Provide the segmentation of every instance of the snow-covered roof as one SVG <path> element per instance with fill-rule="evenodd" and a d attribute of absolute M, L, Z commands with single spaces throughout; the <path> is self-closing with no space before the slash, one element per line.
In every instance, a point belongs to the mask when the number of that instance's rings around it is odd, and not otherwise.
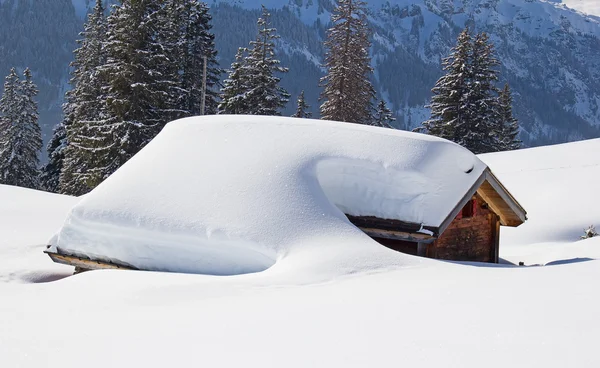
<path fill-rule="evenodd" d="M 326 238 L 356 230 L 343 215 L 372 216 L 421 224 L 426 228 L 440 228 L 488 172 L 487 166 L 469 151 L 449 141 L 421 134 L 345 123 L 258 116 L 210 116 L 184 119 L 170 123 L 150 144 L 75 206 L 54 242 L 62 250 L 94 257 L 109 257 L 141 268 L 210 273 L 242 273 L 267 268 L 289 250 L 293 242 L 317 243 Z"/>

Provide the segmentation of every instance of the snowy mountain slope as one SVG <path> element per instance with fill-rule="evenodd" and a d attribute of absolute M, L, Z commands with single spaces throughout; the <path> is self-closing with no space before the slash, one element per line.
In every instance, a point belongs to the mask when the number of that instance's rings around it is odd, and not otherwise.
<path fill-rule="evenodd" d="M 557 1 L 529 0 L 375 0 L 368 2 L 371 10 L 371 21 L 375 31 L 373 49 L 376 87 L 380 96 L 386 99 L 400 116 L 397 125 L 401 128 L 412 128 L 428 117 L 428 111 L 424 108 L 431 95 L 430 89 L 441 74 L 439 61 L 454 43 L 458 32 L 468 23 L 491 34 L 503 63 L 503 77 L 512 84 L 515 95 L 515 111 L 523 125 L 525 142 L 530 145 L 569 141 L 600 136 L 598 125 L 600 121 L 600 19 L 568 8 Z M 0 53 L 0 72 L 6 73 L 11 66 L 31 66 L 41 89 L 40 104 L 45 140 L 49 137 L 52 127 L 60 118 L 60 107 L 68 79 L 68 65 L 85 12 L 93 4 L 93 0 L 2 0 L 0 7 L 0 45 L 10 52 Z M 282 63 L 292 70 L 283 77 L 283 85 L 292 93 L 292 101 L 285 114 L 292 114 L 294 98 L 304 89 L 314 112 L 318 111 L 319 99 L 318 79 L 324 73 L 320 66 L 324 51 L 322 45 L 332 5 L 332 0 L 209 0 L 213 14 L 221 65 L 227 69 L 233 60 L 235 50 L 254 37 L 261 2 L 274 9 L 273 20 L 281 35 L 280 52 Z M 20 12 L 11 11 L 16 7 L 24 10 Z M 591 0 L 584 4 L 596 3 Z"/>
<path fill-rule="evenodd" d="M 600 3 L 596 0 L 559 0 L 556 2 L 561 2 L 570 8 L 575 9 L 584 13 L 593 15 L 600 16 Z"/>
<path fill-rule="evenodd" d="M 481 156 L 497 172 L 530 213 L 528 224 L 516 229 L 514 234 L 501 234 L 516 243 L 512 246 L 503 240 L 502 257 L 509 253 L 530 263 L 552 263 L 543 267 L 486 267 L 426 260 L 403 255 L 408 266 L 393 270 L 366 270 L 348 275 L 338 269 L 323 267 L 322 272 L 293 277 L 294 267 L 250 275 L 225 277 L 117 271 L 94 271 L 48 283 L 23 284 L 47 279 L 9 277 L 10 273 L 34 272 L 53 265 L 49 259 L 28 247 L 50 236 L 75 199 L 20 189 L 0 186 L 0 204 L 13 199 L 13 206 L 0 208 L 0 225 L 4 237 L 0 243 L 0 354 L 5 365 L 12 367 L 80 367 L 83 360 L 90 367 L 105 367 L 109 358 L 113 364 L 150 367 L 203 365 L 215 367 L 396 367 L 402 365 L 418 367 L 480 367 L 483 361 L 487 367 L 597 367 L 600 363 L 596 337 L 600 322 L 596 317 L 600 304 L 600 294 L 596 284 L 600 274 L 600 240 L 577 241 L 576 222 L 599 223 L 600 209 L 595 189 L 587 181 L 598 182 L 600 169 L 588 152 L 600 149 L 600 140 L 581 143 Z M 550 208 L 547 198 L 556 199 L 557 193 L 568 188 L 586 198 L 586 212 L 566 199 L 551 202 L 563 214 L 560 218 L 542 215 Z M 318 249 L 291 257 L 297 261 L 318 260 L 320 252 L 344 247 L 334 235 Z M 556 181 L 567 174 L 584 180 Z M 351 263 L 358 266 L 366 259 L 356 258 Z M 528 244 L 542 240 L 553 244 Z"/>
<path fill-rule="evenodd" d="M 441 73 L 439 62 L 454 44 L 458 33 L 467 23 L 477 30 L 490 33 L 503 63 L 503 78 L 512 84 L 516 99 L 516 113 L 522 122 L 524 130 L 523 140 L 532 145 L 580 139 L 599 136 L 600 108 L 600 43 L 600 18 L 588 16 L 557 3 L 534 0 L 425 0 L 417 1 L 401 0 L 389 1 L 369 1 L 372 24 L 375 30 L 373 51 L 377 85 L 380 95 L 386 98 L 401 116 L 398 123 L 399 127 L 414 127 L 428 115 L 423 109 L 430 96 L 430 90 Z M 332 5 L 330 0 L 293 1 L 268 1 L 268 6 L 292 13 L 308 27 L 323 37 Z M 221 8 L 218 13 L 232 12 L 232 4 L 252 12 L 259 8 L 261 2 L 253 0 L 216 0 Z M 226 60 L 230 60 L 236 46 L 220 42 Z M 309 84 L 313 78 L 294 79 L 310 92 L 315 88 Z M 292 35 L 283 35 L 284 42 L 293 44 L 300 41 Z M 317 106 L 317 90 L 308 99 Z M 226 17 L 215 17 L 215 23 L 225 22 Z M 322 54 L 311 54 L 310 59 L 322 58 Z M 276 25 L 285 33 L 285 25 Z"/>
<path fill-rule="evenodd" d="M 567 243 L 572 256 L 584 247 L 585 241 L 573 242 L 583 235 L 583 230 L 589 226 L 600 223 L 600 210 L 596 193 L 597 183 L 600 176 L 600 158 L 590 153 L 600 149 L 600 139 L 594 139 L 580 142 L 522 150 L 497 154 L 478 155 L 494 172 L 502 182 L 520 202 L 528 212 L 529 221 L 517 228 L 501 228 L 501 256 L 514 262 L 525 261 L 544 263 L 563 258 L 559 255 L 564 252 Z"/>

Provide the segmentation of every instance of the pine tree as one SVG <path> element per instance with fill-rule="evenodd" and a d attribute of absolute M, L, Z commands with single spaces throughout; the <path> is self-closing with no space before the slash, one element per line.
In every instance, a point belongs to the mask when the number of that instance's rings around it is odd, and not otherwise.
<path fill-rule="evenodd" d="M 106 169 L 112 137 L 106 123 L 106 94 L 104 90 L 106 80 L 99 70 L 108 62 L 104 48 L 108 28 L 102 1 L 97 1 L 93 11 L 90 15 L 78 42 L 80 46 L 74 52 L 74 61 L 70 64 L 73 69 L 70 83 L 73 89 L 67 92 L 63 108 L 64 120 L 55 131 L 55 135 L 50 143 L 49 148 L 55 147 L 59 151 L 49 152 L 49 164 L 44 169 L 44 181 L 51 184 L 56 180 L 55 175 L 59 169 L 59 192 L 77 196 L 87 193 L 102 181 L 106 175 Z M 63 128 L 67 136 L 62 138 Z"/>
<path fill-rule="evenodd" d="M 281 79 L 275 76 L 276 73 L 287 73 L 288 69 L 280 66 L 280 61 L 275 58 L 275 45 L 274 41 L 280 37 L 276 33 L 276 29 L 271 27 L 271 23 L 270 19 L 271 15 L 263 4 L 262 9 L 262 14 L 257 23 L 259 31 L 256 40 L 250 42 L 250 46 L 249 53 L 245 60 L 245 64 L 248 69 L 248 81 L 250 88 L 246 95 L 247 102 L 251 109 L 250 114 L 255 115 L 281 115 L 279 110 L 285 106 L 289 100 L 290 96 L 286 90 L 279 85 Z"/>
<path fill-rule="evenodd" d="M 512 115 L 512 94 L 509 85 L 505 84 L 504 88 L 500 92 L 498 98 L 498 113 L 500 121 L 499 126 L 500 126 L 499 133 L 500 151 L 515 150 L 521 148 L 522 143 L 519 139 L 519 127 L 518 120 Z"/>
<path fill-rule="evenodd" d="M 41 130 L 38 121 L 38 111 L 37 104 L 34 99 L 38 92 L 37 86 L 32 82 L 32 75 L 29 69 L 24 70 L 24 80 L 20 81 L 14 68 L 6 78 L 3 96 L 0 100 L 0 113 L 2 121 L 0 125 L 2 132 L 0 136 L 0 183 L 37 189 L 39 185 L 38 156 L 42 146 Z"/>
<path fill-rule="evenodd" d="M 450 55 L 442 60 L 443 69 L 446 73 L 437 81 L 435 86 L 432 90 L 433 94 L 430 105 L 426 106 L 431 109 L 431 119 L 422 123 L 423 126 L 416 129 L 416 131 L 426 132 L 432 135 L 454 141 L 458 141 L 464 132 L 463 128 L 467 123 L 468 116 L 466 112 L 465 97 L 468 93 L 470 86 L 469 70 L 470 66 L 470 58 L 472 51 L 472 37 L 467 27 L 458 37 L 457 45 L 451 51 Z"/>
<path fill-rule="evenodd" d="M 234 62 L 231 67 L 229 77 L 225 80 L 222 92 L 222 101 L 219 107 L 221 113 L 234 114 L 265 115 L 280 115 L 280 109 L 284 107 L 289 100 L 289 95 L 286 90 L 279 85 L 281 79 L 274 74 L 288 72 L 288 69 L 280 66 L 280 61 L 275 58 L 275 40 L 280 37 L 276 34 L 276 29 L 271 27 L 270 14 L 264 6 L 262 6 L 262 13 L 257 22 L 258 28 L 258 34 L 256 40 L 250 42 L 250 48 L 239 48 Z"/>
<path fill-rule="evenodd" d="M 216 114 L 218 110 L 220 80 L 223 70 L 218 66 L 215 36 L 211 31 L 212 27 L 211 23 L 212 19 L 207 4 L 196 0 L 178 0 L 183 2 L 183 7 L 180 19 L 181 27 L 180 44 L 183 45 L 181 73 L 181 87 L 184 94 L 183 99 L 183 106 L 189 116 L 201 115 L 203 80 L 204 56 L 207 60 L 207 72 L 205 104 L 205 114 Z"/>
<path fill-rule="evenodd" d="M 494 54 L 494 49 L 485 33 L 477 34 L 474 40 L 467 27 L 458 37 L 457 45 L 452 49 L 450 56 L 443 60 L 443 64 L 446 74 L 439 79 L 432 91 L 434 95 L 430 104 L 431 112 L 431 119 L 422 123 L 423 127 L 415 129 L 453 141 L 467 148 L 476 154 L 498 150 L 498 114 L 496 94 L 497 90 L 493 83 L 498 80 L 498 72 L 494 69 L 499 63 Z"/>
<path fill-rule="evenodd" d="M 48 162 L 42 167 L 40 177 L 40 188 L 47 191 L 55 193 L 59 193 L 60 175 L 63 169 L 65 154 L 65 150 L 67 146 L 67 134 L 65 126 L 63 122 L 60 122 L 54 129 L 52 137 L 47 146 L 48 158 Z"/>
<path fill-rule="evenodd" d="M 388 128 L 392 128 L 391 123 L 396 120 L 393 116 L 392 112 L 387 106 L 384 100 L 382 100 L 378 103 L 376 112 L 374 116 L 373 123 L 372 125 L 380 127 Z"/>
<path fill-rule="evenodd" d="M 223 84 L 221 101 L 218 108 L 220 113 L 225 114 L 231 114 L 235 115 L 240 114 L 250 114 L 250 107 L 247 102 L 246 95 L 249 88 L 244 61 L 246 56 L 247 50 L 246 48 L 239 48 L 235 56 L 235 60 L 231 65 L 228 78 L 224 80 Z"/>
<path fill-rule="evenodd" d="M 295 113 L 292 117 L 301 118 L 305 118 L 307 119 L 312 117 L 312 113 L 307 110 L 311 107 L 306 103 L 305 99 L 305 95 L 304 91 L 302 91 L 299 96 L 297 102 L 297 109 Z"/>
<path fill-rule="evenodd" d="M 9 135 L 9 131 L 14 122 L 18 119 L 20 113 L 18 110 L 19 88 L 20 81 L 16 69 L 12 68 L 9 73 L 5 78 L 3 95 L 0 98 L 0 152 L 2 152 L 3 144 L 7 144 L 6 140 Z M 2 175 L 0 172 L 0 180 L 2 179 Z M 3 162 L 0 162 L 1 166 Z"/>
<path fill-rule="evenodd" d="M 459 143 L 473 152 L 479 153 L 499 151 L 498 126 L 498 91 L 494 83 L 498 81 L 498 72 L 495 68 L 500 64 L 495 56 L 494 47 L 486 33 L 482 32 L 476 35 L 473 42 L 470 71 L 471 79 L 470 90 L 466 98 L 468 110 L 468 132 Z"/>
<path fill-rule="evenodd" d="M 100 67 L 101 76 L 107 81 L 103 91 L 106 95 L 106 118 L 102 124 L 92 128 L 94 132 L 87 136 L 100 136 L 108 138 L 97 143 L 106 154 L 97 166 L 102 168 L 102 178 L 105 178 L 125 163 L 159 133 L 172 116 L 171 96 L 173 81 L 171 71 L 171 61 L 161 43 L 165 38 L 162 34 L 163 14 L 160 0 L 123 0 L 120 6 L 114 6 L 112 12 L 108 18 L 108 36 L 104 47 L 107 57 L 107 63 Z"/>
<path fill-rule="evenodd" d="M 20 93 L 20 80 L 15 68 L 12 68 L 5 79 L 3 95 L 0 99 L 0 184 L 12 184 L 8 180 L 12 162 L 14 132 L 13 128 L 20 117 L 19 105 Z"/>
<path fill-rule="evenodd" d="M 366 2 L 358 0 L 337 0 L 335 9 L 332 15 L 333 26 L 328 32 L 325 44 L 327 50 L 325 62 L 328 74 L 320 80 L 324 90 L 321 97 L 324 101 L 320 108 L 322 119 L 367 124 L 372 122 L 373 99 L 375 98 L 375 92 L 369 78 L 373 71 L 369 52 L 371 44 L 369 39 L 371 34 L 368 24 Z"/>

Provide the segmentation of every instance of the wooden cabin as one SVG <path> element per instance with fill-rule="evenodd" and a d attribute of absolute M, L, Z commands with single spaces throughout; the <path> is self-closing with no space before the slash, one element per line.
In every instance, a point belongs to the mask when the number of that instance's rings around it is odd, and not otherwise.
<path fill-rule="evenodd" d="M 499 181 L 489 168 L 486 168 L 470 189 L 447 215 L 441 226 L 435 227 L 416 223 L 406 222 L 401 219 L 385 219 L 369 216 L 356 217 L 348 215 L 349 220 L 356 226 L 384 246 L 400 252 L 432 258 L 445 260 L 499 263 L 499 253 L 500 226 L 518 227 L 526 220 L 526 213 L 524 209 Z"/>

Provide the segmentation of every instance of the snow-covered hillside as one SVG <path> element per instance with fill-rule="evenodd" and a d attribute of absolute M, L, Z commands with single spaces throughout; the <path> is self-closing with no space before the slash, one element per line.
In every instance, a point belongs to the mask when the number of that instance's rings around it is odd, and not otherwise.
<path fill-rule="evenodd" d="M 401 128 L 414 127 L 430 115 L 425 107 L 431 95 L 431 88 L 441 73 L 439 61 L 455 43 L 458 32 L 468 22 L 478 31 L 484 30 L 490 33 L 503 63 L 503 81 L 509 81 L 515 94 L 515 111 L 523 126 L 523 138 L 529 146 L 583 139 L 600 136 L 600 73 L 599 18 L 580 12 L 600 4 L 594 0 L 518 0 L 368 0 L 374 32 L 373 63 L 375 70 L 375 85 L 380 97 L 385 98 L 399 115 L 397 125 Z M 11 66 L 23 67 L 30 66 L 41 89 L 39 97 L 41 118 L 46 141 L 50 136 L 53 125 L 60 120 L 60 108 L 68 80 L 68 65 L 85 12 L 93 4 L 93 0 L 16 0 L 0 3 L 0 27 L 0 43 L 6 51 L 0 58 L 0 70 L 5 76 Z M 256 34 L 256 21 L 261 3 L 278 10 L 273 12 L 273 22 L 281 35 L 279 55 L 283 65 L 290 67 L 290 73 L 283 76 L 282 84 L 292 95 L 292 102 L 303 89 L 314 113 L 318 110 L 319 79 L 322 75 L 323 39 L 332 7 L 332 0 L 210 0 L 221 66 L 228 69 L 238 47 L 246 45 Z M 285 114 L 291 115 L 294 107 L 291 102 Z M 571 10 L 567 6 L 574 7 L 582 11 Z"/>
<path fill-rule="evenodd" d="M 559 0 L 556 2 L 561 2 L 569 7 L 585 13 L 593 15 L 600 16 L 600 2 L 596 0 Z"/>
<path fill-rule="evenodd" d="M 508 152 L 480 155 L 481 159 L 493 169 L 495 173 L 526 209 L 530 220 L 518 228 L 505 228 L 501 230 L 502 256 L 516 263 L 523 261 L 527 263 L 544 263 L 572 257 L 585 257 L 586 241 L 575 242 L 587 227 L 600 223 L 600 201 L 595 193 L 600 175 L 600 159 L 592 153 L 600 149 L 600 139 Z"/>
<path fill-rule="evenodd" d="M 600 149 L 600 139 L 578 143 L 482 156 L 529 212 L 527 224 L 502 234 L 501 256 L 506 259 L 547 266 L 518 267 L 444 262 L 397 254 L 405 265 L 391 269 L 368 269 L 345 273 L 343 268 L 329 267 L 319 256 L 330 251 L 343 252 L 344 245 L 335 233 L 319 246 L 291 256 L 298 262 L 321 262 L 321 271 L 296 277 L 292 261 L 288 267 L 247 275 L 224 277 L 120 271 L 94 271 L 61 279 L 71 269 L 54 264 L 42 254 L 44 241 L 51 236 L 78 199 L 0 186 L 0 313 L 0 356 L 5 367 L 80 367 L 83 361 L 89 367 L 121 366 L 302 367 L 398 367 L 481 367 L 597 367 L 600 363 L 596 338 L 599 328 L 600 292 L 596 284 L 600 276 L 600 240 L 578 240 L 583 228 L 600 222 L 600 206 L 594 185 L 600 178 L 600 158 L 592 154 Z M 346 257 L 350 265 L 368 265 L 369 257 L 362 252 L 360 258 Z"/>
<path fill-rule="evenodd" d="M 413 128 L 429 115 L 423 109 L 431 95 L 430 90 L 441 73 L 439 63 L 455 43 L 458 32 L 468 24 L 477 31 L 487 31 L 496 46 L 502 65 L 502 82 L 509 81 L 515 92 L 515 110 L 523 128 L 523 138 L 527 144 L 534 145 L 596 137 L 600 134 L 598 127 L 600 120 L 600 50 L 597 43 L 600 36 L 600 18 L 573 10 L 557 1 L 535 0 L 368 0 L 374 34 L 373 62 L 377 89 L 400 116 L 397 126 Z M 268 7 L 284 10 L 274 15 L 276 26 L 283 34 L 284 50 L 296 59 L 321 60 L 320 49 L 308 46 L 309 53 L 301 47 L 306 41 L 305 32 L 314 32 L 328 23 L 333 4 L 331 0 L 274 1 L 266 1 Z M 291 35 L 286 33 L 287 25 L 277 23 L 277 19 L 286 13 L 286 8 L 309 28 Z M 217 0 L 215 4 L 233 4 L 245 8 L 249 16 L 264 1 L 250 0 Z M 314 86 L 307 85 L 311 78 L 304 78 L 306 85 L 290 87 L 294 95 L 299 88 L 308 91 L 309 102 L 317 106 L 317 93 Z M 219 40 L 231 40 L 231 33 L 221 39 L 217 33 L 217 43 L 228 61 L 232 59 L 234 50 Z M 226 11 L 218 11 L 214 21 L 218 25 L 226 20 Z M 241 12 L 228 6 L 227 13 L 239 20 Z"/>

